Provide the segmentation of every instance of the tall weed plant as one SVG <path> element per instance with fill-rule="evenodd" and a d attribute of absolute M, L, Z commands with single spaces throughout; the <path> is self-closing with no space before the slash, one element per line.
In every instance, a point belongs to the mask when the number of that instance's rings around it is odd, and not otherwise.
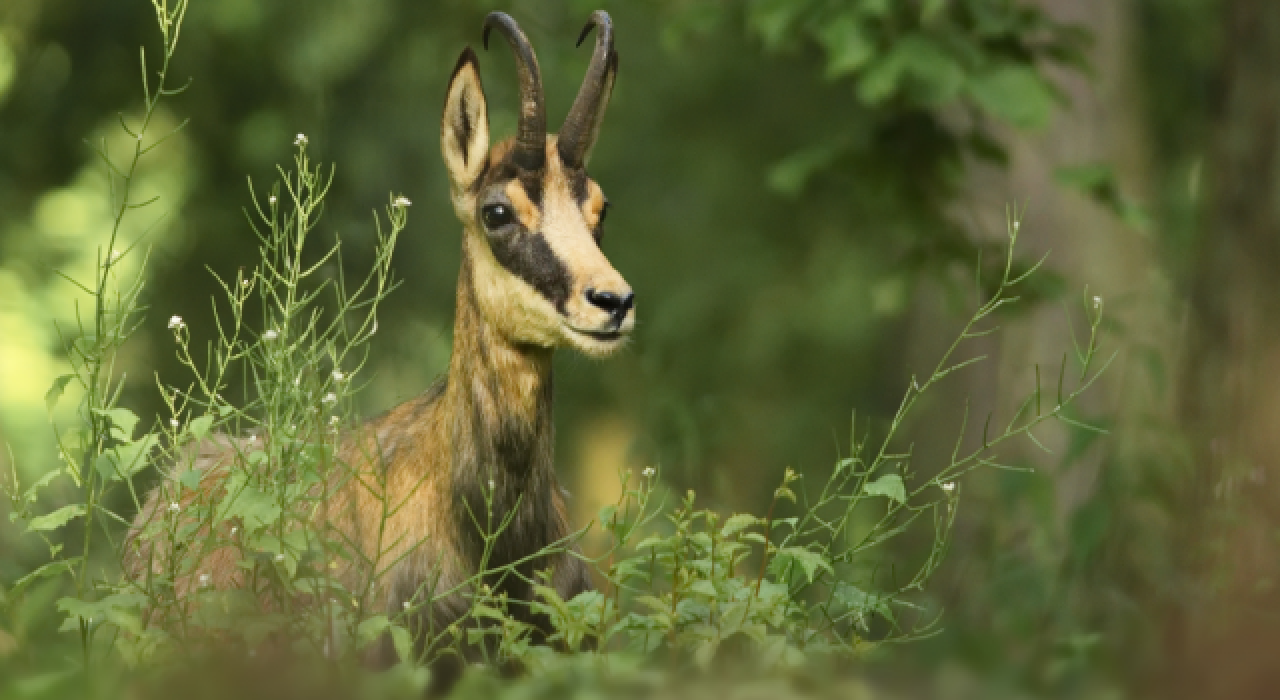
<path fill-rule="evenodd" d="M 62 629 L 77 637 L 80 658 L 71 671 L 116 667 L 116 658 L 138 671 L 184 666 L 212 655 L 248 659 L 265 649 L 302 663 L 354 669 L 374 646 L 391 642 L 409 688 L 422 685 L 431 662 L 453 654 L 488 669 L 521 668 L 550 678 L 567 666 L 624 675 L 646 668 L 708 669 L 729 659 L 748 658 L 756 669 L 787 669 L 920 638 L 936 630 L 942 612 L 929 606 L 925 591 L 946 554 L 967 474 L 978 468 L 1010 469 L 1000 456 L 1019 437 L 1039 445 L 1035 430 L 1054 420 L 1088 430 L 1068 410 L 1106 368 L 1097 347 L 1102 302 L 1084 298 L 1089 332 L 1043 387 L 1040 374 L 1011 419 L 998 425 L 986 415 L 980 444 L 965 448 L 963 427 L 948 461 L 922 478 L 900 433 L 921 398 L 949 376 L 985 358 L 966 356 L 968 342 L 996 332 L 995 317 L 1039 266 L 1015 273 L 1019 215 L 1010 213 L 1001 278 L 976 282 L 986 297 L 928 376 L 914 377 L 887 427 L 876 435 L 854 420 L 848 452 L 818 484 L 788 468 L 764 513 L 724 513 L 664 487 L 657 469 L 621 473 L 622 496 L 571 537 L 500 568 L 483 559 L 479 572 L 445 591 L 424 586 L 402 610 L 380 609 L 374 591 L 395 562 L 361 550 L 318 516 L 334 489 L 354 481 L 381 505 L 383 525 L 403 504 L 374 469 L 342 460 L 338 448 L 363 430 L 350 398 L 371 375 L 366 353 L 378 330 L 378 306 L 395 288 L 390 259 L 411 203 L 395 194 L 373 221 L 377 233 L 372 269 L 352 282 L 343 271 L 341 242 L 318 244 L 314 237 L 336 169 L 313 162 L 305 135 L 297 135 L 294 161 L 265 192 L 251 184 L 247 218 L 259 240 L 259 261 L 232 274 L 211 269 L 221 287 L 212 328 L 192 329 L 179 315 L 168 319 L 178 357 L 190 376 L 183 382 L 156 381 L 168 413 L 149 426 L 118 401 L 126 378 L 115 370 L 119 353 L 143 316 L 143 274 L 121 280 L 115 268 L 124 255 L 147 256 L 141 241 L 117 242 L 120 222 L 155 203 L 130 198 L 137 163 L 166 140 L 149 132 L 156 105 L 186 89 L 171 87 L 169 69 L 186 15 L 187 1 L 153 0 L 163 48 L 158 70 L 141 54 L 145 109 L 139 121 L 120 119 L 136 147 L 123 158 L 99 148 L 113 188 L 115 227 L 91 280 L 70 280 L 87 298 L 75 328 L 60 329 L 74 372 L 56 380 L 47 397 L 51 407 L 73 383 L 83 389 L 76 427 L 57 431 L 62 465 L 31 484 L 5 480 L 11 520 L 47 543 L 50 561 L 0 591 L 0 606 L 17 607 L 35 583 L 57 581 Z M 538 596 L 530 602 L 505 599 L 497 582 L 522 575 L 521 564 L 557 552 L 573 552 L 595 568 L 599 588 L 562 600 L 541 573 L 530 582 Z M 922 530 L 933 542 L 921 560 L 880 567 L 887 543 Z M 423 629 L 421 610 L 460 593 L 469 611 L 449 629 Z M 494 543 L 510 522 L 488 499 L 486 512 L 472 514 L 485 542 Z M 230 455 L 222 485 L 212 488 L 200 461 L 216 449 Z M 527 605 L 550 620 L 554 634 L 543 644 L 515 608 Z M 62 479 L 74 485 L 77 499 L 49 510 L 42 495 Z M 604 550 L 578 554 L 576 545 L 593 529 L 608 535 Z"/>

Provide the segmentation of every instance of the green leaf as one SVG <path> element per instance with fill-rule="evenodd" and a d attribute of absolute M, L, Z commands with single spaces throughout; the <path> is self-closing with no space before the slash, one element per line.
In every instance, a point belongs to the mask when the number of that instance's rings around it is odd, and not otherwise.
<path fill-rule="evenodd" d="M 813 176 L 829 168 L 846 149 L 845 144 L 837 139 L 792 153 L 770 168 L 767 177 L 769 187 L 778 193 L 791 197 L 799 195 Z"/>
<path fill-rule="evenodd" d="M 827 52 L 827 65 L 826 74 L 828 78 L 836 78 L 852 74 L 863 68 L 874 55 L 876 48 L 873 39 L 855 17 L 843 14 L 817 31 L 817 39 Z"/>
<path fill-rule="evenodd" d="M 193 491 L 197 491 L 200 483 L 204 475 L 204 471 L 199 469 L 188 469 L 182 473 L 178 480 L 180 484 L 189 490 Z"/>
<path fill-rule="evenodd" d="M 73 519 L 85 515 L 86 509 L 83 504 L 71 504 L 58 509 L 50 513 L 32 519 L 28 525 L 27 532 L 44 531 L 50 531 L 55 530 L 65 525 Z"/>
<path fill-rule="evenodd" d="M 1033 68 L 1021 65 L 1003 65 L 993 69 L 971 76 L 967 86 L 968 93 L 978 105 L 996 117 L 1021 128 L 1034 129 L 1044 127 L 1049 120 L 1055 99 L 1050 89 Z"/>
<path fill-rule="evenodd" d="M 1141 230 L 1149 226 L 1150 220 L 1145 211 L 1122 193 L 1119 181 L 1110 165 L 1102 163 L 1096 163 L 1057 169 L 1054 174 L 1057 181 L 1064 186 L 1078 190 L 1115 215 L 1128 225 Z"/>
<path fill-rule="evenodd" d="M 111 436 L 123 442 L 132 440 L 134 430 L 138 421 L 137 417 L 132 411 L 122 408 L 113 408 L 111 409 L 95 409 L 93 413 L 108 419 L 112 425 Z"/>
<path fill-rule="evenodd" d="M 775 50 L 788 41 L 796 22 L 804 8 L 803 4 L 792 0 L 758 0 L 749 6 L 747 17 L 748 24 L 761 38 L 768 49 Z"/>
<path fill-rule="evenodd" d="M 920 14 L 921 22 L 927 24 L 937 17 L 946 6 L 948 0 L 922 0 Z"/>
<path fill-rule="evenodd" d="M 761 522 L 761 519 L 756 516 L 749 514 L 736 514 L 727 519 L 721 530 L 721 536 L 727 538 L 732 536 L 747 528 L 755 525 Z"/>
<path fill-rule="evenodd" d="M 66 387 L 72 380 L 76 378 L 76 374 L 68 374 L 57 377 L 45 395 L 45 402 L 48 411 L 52 411 L 64 392 Z"/>
<path fill-rule="evenodd" d="M 96 458 L 94 464 L 100 474 L 106 482 L 129 478 L 149 464 L 149 455 L 158 443 L 158 437 L 154 434 L 148 434 L 137 440 L 119 445 L 107 450 Z"/>
<path fill-rule="evenodd" d="M 598 522 L 603 526 L 608 526 L 612 524 L 617 512 L 617 508 L 616 505 L 610 504 L 608 505 L 602 506 L 598 512 Z"/>
<path fill-rule="evenodd" d="M 256 531 L 274 523 L 280 518 L 282 511 L 273 498 L 247 482 L 247 478 L 241 474 L 236 474 L 230 481 L 227 495 L 220 508 L 227 518 L 241 518 L 247 531 Z"/>
<path fill-rule="evenodd" d="M 784 547 L 777 552 L 774 562 L 778 573 L 785 572 L 789 564 L 797 564 L 802 568 L 809 582 L 814 582 L 817 570 L 822 569 L 833 573 L 832 565 L 820 554 L 801 547 Z"/>
<path fill-rule="evenodd" d="M 953 100 L 959 93 L 965 82 L 965 69 L 940 43 L 918 33 L 899 40 L 888 55 L 873 64 L 866 72 L 859 87 L 859 98 L 871 105 L 881 104 L 902 91 L 910 89 L 909 96 L 927 106 L 937 106 Z"/>
<path fill-rule="evenodd" d="M 204 415 L 191 421 L 188 427 L 188 431 L 197 439 L 202 439 L 208 434 L 214 419 L 213 415 Z"/>
<path fill-rule="evenodd" d="M 698 580 L 689 587 L 690 592 L 708 596 L 712 598 L 718 597 L 718 593 L 715 587 L 710 581 L 704 580 Z"/>
<path fill-rule="evenodd" d="M 885 474 L 874 482 L 865 485 L 864 490 L 865 494 L 884 496 L 899 503 L 906 503 L 905 487 L 901 476 L 897 474 Z"/>
<path fill-rule="evenodd" d="M 28 586 L 40 579 L 47 578 L 65 572 L 71 575 L 75 574 L 74 566 L 83 559 L 79 556 L 71 558 L 49 562 L 32 571 L 16 581 L 7 593 L 11 600 L 19 598 Z"/>

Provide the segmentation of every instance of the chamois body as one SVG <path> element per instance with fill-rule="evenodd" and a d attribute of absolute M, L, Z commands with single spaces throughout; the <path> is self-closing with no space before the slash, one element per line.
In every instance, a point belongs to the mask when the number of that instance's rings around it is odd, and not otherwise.
<path fill-rule="evenodd" d="M 521 84 L 521 117 L 517 136 L 490 148 L 486 105 L 475 54 L 468 48 L 462 53 L 450 82 L 441 132 L 442 153 L 451 178 L 451 198 L 464 229 L 449 373 L 424 393 L 343 436 L 337 458 L 349 468 L 333 471 L 319 519 L 341 532 L 369 560 L 398 563 L 374 582 L 373 604 L 391 613 L 422 604 L 423 590 L 446 591 L 476 574 L 481 563 L 484 540 L 472 517 L 483 519 L 489 494 L 496 524 L 511 517 L 489 554 L 489 569 L 523 560 L 570 534 L 563 493 L 554 470 L 552 357 L 555 348 L 567 345 L 592 356 L 605 356 L 623 344 L 634 325 L 633 294 L 598 248 L 607 203 L 598 185 L 586 175 L 585 166 L 618 66 L 608 14 L 597 11 L 586 29 L 599 28 L 589 74 L 558 137 L 547 136 L 540 78 L 532 48 L 513 20 L 500 12 L 485 18 L 485 40 L 496 27 L 515 51 Z M 225 490 L 225 475 L 247 438 L 216 436 L 195 446 L 194 466 L 205 471 L 198 493 L 185 492 L 182 500 L 215 499 Z M 175 583 L 180 594 L 199 584 L 221 589 L 242 585 L 238 551 L 229 546 L 204 556 L 201 570 Z M 524 578 L 550 567 L 554 587 L 567 599 L 591 586 L 585 565 L 576 557 L 563 553 L 519 565 Z M 160 540 L 141 541 L 127 550 L 126 570 L 134 578 L 162 571 L 169 555 Z M 423 612 L 432 628 L 441 631 L 468 609 L 462 594 L 439 600 Z M 136 519 L 131 539 L 163 511 L 162 494 L 180 492 L 171 486 L 153 491 Z M 376 471 L 387 488 L 386 499 L 395 509 L 384 522 L 384 500 L 350 475 Z M 513 601 L 529 601 L 533 594 L 519 576 L 506 576 L 500 585 Z M 369 572 L 356 563 L 336 572 L 350 590 L 367 583 Z M 514 614 L 527 614 L 527 606 L 514 605 Z"/>

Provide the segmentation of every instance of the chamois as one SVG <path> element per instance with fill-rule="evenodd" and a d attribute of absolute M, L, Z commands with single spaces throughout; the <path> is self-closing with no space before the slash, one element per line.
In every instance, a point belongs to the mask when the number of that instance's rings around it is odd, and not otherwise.
<path fill-rule="evenodd" d="M 399 562 L 376 583 L 376 605 L 396 614 L 429 582 L 444 591 L 477 573 L 483 542 L 470 513 L 485 513 L 485 494 L 490 488 L 495 518 L 512 518 L 490 553 L 489 567 L 499 567 L 522 560 L 570 534 L 564 498 L 554 469 L 552 354 L 564 345 L 595 357 L 607 356 L 624 344 L 635 326 L 634 293 L 599 248 L 608 201 L 585 170 L 612 88 L 618 64 L 609 14 L 596 10 L 579 38 L 579 45 L 593 28 L 598 32 L 587 74 L 558 136 L 548 134 L 540 72 L 532 46 L 515 21 L 505 13 L 489 13 L 483 24 L 484 47 L 495 28 L 514 51 L 519 79 L 520 108 L 517 135 L 490 148 L 487 106 L 475 53 L 468 47 L 461 53 L 449 83 L 441 127 L 441 149 L 451 184 L 451 201 L 464 229 L 449 372 L 421 395 L 370 421 L 339 444 L 338 456 L 356 470 L 381 469 L 396 509 L 378 539 L 382 503 L 353 478 L 336 487 L 320 518 L 343 533 L 367 558 Z M 520 566 L 523 576 L 551 567 L 552 584 L 566 599 L 592 586 L 585 565 L 573 555 L 561 554 Z M 197 466 L 206 471 L 200 490 L 209 494 L 221 490 L 239 438 L 219 435 L 198 445 Z M 199 583 L 217 589 L 239 584 L 238 552 L 227 546 L 206 557 Z M 126 549 L 128 574 L 138 579 L 167 558 L 159 540 Z M 443 629 L 467 611 L 466 601 L 455 595 L 423 612 L 435 630 Z M 135 521 L 131 539 L 162 510 L 159 487 L 153 491 Z M 520 577 L 507 576 L 502 584 L 511 601 L 529 601 L 533 593 Z M 360 573 L 352 567 L 341 574 L 350 587 L 357 585 Z M 179 591 L 193 589 L 193 580 L 175 581 Z"/>

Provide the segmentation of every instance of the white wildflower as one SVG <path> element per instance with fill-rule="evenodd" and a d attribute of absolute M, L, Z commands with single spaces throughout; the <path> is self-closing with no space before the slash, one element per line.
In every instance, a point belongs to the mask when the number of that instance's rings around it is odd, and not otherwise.
<path fill-rule="evenodd" d="M 181 316 L 177 315 L 172 315 L 167 326 L 171 330 L 175 330 L 183 328 L 186 325 Z"/>
<path fill-rule="evenodd" d="M 308 137 L 301 133 L 297 133 L 294 144 L 296 146 L 305 145 L 309 143 Z"/>
<path fill-rule="evenodd" d="M 331 416 L 329 420 L 330 425 L 332 425 L 336 426 L 340 420 L 338 416 Z"/>
<path fill-rule="evenodd" d="M 170 419 L 169 423 L 172 428 L 178 428 L 180 424 L 178 420 L 176 419 Z"/>
<path fill-rule="evenodd" d="M 285 558 L 283 554 L 279 553 L 275 555 L 274 560 L 277 562 L 283 562 Z"/>
<path fill-rule="evenodd" d="M 340 370 L 335 369 L 332 374 L 334 381 L 340 382 L 345 379 L 344 373 Z"/>
<path fill-rule="evenodd" d="M 209 585 L 210 581 L 210 575 L 207 573 L 201 573 L 198 578 L 199 585 L 203 587 Z"/>
<path fill-rule="evenodd" d="M 230 536 L 234 537 L 238 532 L 238 528 L 237 526 L 233 526 L 230 531 Z"/>
<path fill-rule="evenodd" d="M 337 401 L 337 397 L 334 392 L 326 393 L 322 399 L 323 403 L 334 403 Z"/>
<path fill-rule="evenodd" d="M 393 202 L 393 206 L 397 208 L 405 208 L 411 206 L 411 201 L 407 197 L 403 196 L 398 196 Z"/>
<path fill-rule="evenodd" d="M 112 250 L 110 256 L 110 261 L 114 262 L 118 260 L 122 257 L 122 253 L 117 250 Z"/>
<path fill-rule="evenodd" d="M 241 280 L 241 286 L 245 288 L 247 288 L 250 284 L 250 280 L 246 279 Z"/>
<path fill-rule="evenodd" d="M 268 202 L 271 204 L 275 204 L 277 201 L 277 197 L 274 195 L 270 195 L 268 198 Z"/>
<path fill-rule="evenodd" d="M 1014 221 L 1012 226 L 1015 233 L 1016 232 L 1020 229 L 1020 221 Z"/>
<path fill-rule="evenodd" d="M 263 337 L 266 340 L 275 340 L 278 336 L 278 332 L 273 329 L 270 329 L 264 332 Z"/>
<path fill-rule="evenodd" d="M 495 482 L 493 479 L 489 479 L 488 482 L 488 486 L 491 492 L 495 489 Z"/>
<path fill-rule="evenodd" d="M 378 323 L 376 319 L 373 322 L 372 327 L 370 331 L 370 335 L 372 335 L 376 333 L 378 329 Z"/>
<path fill-rule="evenodd" d="M 957 485 L 953 482 L 941 483 L 941 487 L 944 491 L 949 492 L 953 492 Z"/>
<path fill-rule="evenodd" d="M 1092 300 L 1093 306 L 1096 309 L 1100 308 L 1102 304 L 1102 298 L 1099 296 L 1094 296 Z"/>
<path fill-rule="evenodd" d="M 403 610 L 408 611 L 411 607 L 411 603 L 408 601 L 403 601 L 402 606 Z"/>
<path fill-rule="evenodd" d="M 182 506 L 177 502 L 171 502 L 169 506 L 170 512 L 176 513 L 180 511 Z"/>
<path fill-rule="evenodd" d="M 647 467 L 642 470 L 643 476 L 647 478 L 651 478 L 655 475 L 656 471 L 653 467 Z"/>

